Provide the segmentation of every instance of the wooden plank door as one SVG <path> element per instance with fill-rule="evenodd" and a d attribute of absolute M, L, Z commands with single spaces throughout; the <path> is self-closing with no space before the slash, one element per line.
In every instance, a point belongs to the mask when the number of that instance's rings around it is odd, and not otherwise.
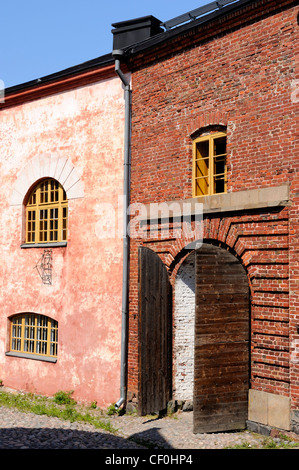
<path fill-rule="evenodd" d="M 247 277 L 244 269 L 236 257 L 224 249 L 203 243 L 203 247 L 196 251 L 196 298 L 195 321 L 195 359 L 194 382 L 194 433 L 201 433 L 245 429 L 248 411 L 249 365 L 249 289 Z"/>
<path fill-rule="evenodd" d="M 138 392 L 138 410 L 140 415 L 161 411 L 165 409 L 170 398 L 171 390 L 171 286 L 166 268 L 157 254 L 148 248 L 143 247 L 139 247 L 139 367 Z"/>

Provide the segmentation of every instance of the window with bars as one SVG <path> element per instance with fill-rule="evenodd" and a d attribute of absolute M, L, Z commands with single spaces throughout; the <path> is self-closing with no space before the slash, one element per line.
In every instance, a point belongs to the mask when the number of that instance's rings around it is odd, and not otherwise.
<path fill-rule="evenodd" d="M 52 179 L 48 179 L 42 181 L 36 185 L 30 193 L 26 207 L 26 244 L 45 244 L 63 242 L 67 242 L 68 203 L 65 191 L 58 181 Z"/>
<path fill-rule="evenodd" d="M 53 358 L 57 358 L 58 340 L 58 322 L 46 316 L 30 313 L 27 313 L 14 316 L 11 321 L 10 352 L 12 353 L 24 355 L 30 355 L 45 356 Z"/>
<path fill-rule="evenodd" d="M 226 146 L 226 133 L 221 132 L 210 133 L 208 136 L 202 136 L 194 140 L 193 145 L 193 197 L 217 194 L 226 192 L 227 180 L 226 157 L 227 159 Z"/>

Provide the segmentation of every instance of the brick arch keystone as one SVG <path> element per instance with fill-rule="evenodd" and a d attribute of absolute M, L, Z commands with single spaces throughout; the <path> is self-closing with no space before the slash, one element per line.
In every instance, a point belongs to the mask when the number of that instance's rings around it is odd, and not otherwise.
<path fill-rule="evenodd" d="M 164 263 L 172 279 L 175 270 L 176 272 L 177 266 L 188 254 L 188 246 L 192 246 L 195 242 L 216 243 L 225 248 L 229 249 L 237 257 L 246 269 L 250 260 L 246 254 L 246 245 L 243 241 L 239 240 L 239 231 L 237 227 L 232 228 L 235 232 L 233 237 L 231 234 L 232 230 L 230 220 L 228 219 L 223 221 L 219 219 L 211 220 L 206 219 L 203 221 L 202 234 L 202 241 L 198 237 L 196 232 L 193 237 L 187 241 L 182 238 L 177 238 L 169 250 L 169 254 L 165 256 Z"/>
<path fill-rule="evenodd" d="M 212 110 L 203 113 L 195 118 L 194 120 L 190 119 L 190 123 L 188 126 L 188 134 L 191 136 L 200 129 L 208 126 L 215 125 L 219 125 L 228 126 L 228 113 L 216 110 Z"/>

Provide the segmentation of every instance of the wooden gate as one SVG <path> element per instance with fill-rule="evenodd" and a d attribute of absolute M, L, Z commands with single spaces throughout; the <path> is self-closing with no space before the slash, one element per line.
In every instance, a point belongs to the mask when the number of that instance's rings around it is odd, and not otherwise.
<path fill-rule="evenodd" d="M 195 322 L 195 358 L 194 381 L 194 433 L 201 433 L 245 429 L 248 409 L 249 368 L 249 289 L 247 277 L 244 269 L 235 256 L 221 248 L 204 244 L 196 253 L 196 299 Z"/>
<path fill-rule="evenodd" d="M 138 410 L 139 414 L 144 415 L 153 412 L 158 412 L 165 409 L 170 398 L 171 392 L 171 286 L 166 268 L 157 254 L 148 248 L 143 247 L 139 247 L 139 363 L 138 398 L 139 403 Z"/>

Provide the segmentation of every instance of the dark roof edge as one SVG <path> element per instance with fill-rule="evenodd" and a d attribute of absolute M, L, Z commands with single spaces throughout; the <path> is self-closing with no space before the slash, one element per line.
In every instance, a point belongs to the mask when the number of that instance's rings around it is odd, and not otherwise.
<path fill-rule="evenodd" d="M 157 35 L 128 47 L 124 48 L 124 52 L 126 56 L 133 56 L 138 53 L 143 52 L 147 50 L 193 29 L 196 27 L 214 20 L 238 10 L 244 6 L 253 3 L 263 0 L 239 0 L 238 2 L 225 6 L 224 6 L 217 10 L 184 24 L 165 31 Z"/>
<path fill-rule="evenodd" d="M 158 22 L 159 24 L 163 24 L 163 23 L 152 15 L 148 15 L 146 16 L 140 17 L 129 20 L 118 22 L 112 24 L 112 27 L 116 28 L 120 28 L 126 25 L 129 23 L 133 25 L 137 23 L 137 24 L 141 22 L 142 21 L 148 20 L 152 20 Z"/>
<path fill-rule="evenodd" d="M 31 81 L 9 87 L 5 89 L 5 95 L 8 95 L 23 91 L 37 87 L 41 85 L 47 84 L 69 77 L 77 75 L 81 73 L 102 67 L 114 64 L 114 60 L 112 56 L 112 52 L 102 56 L 95 59 L 90 60 L 75 66 L 70 67 L 62 70 Z"/>

